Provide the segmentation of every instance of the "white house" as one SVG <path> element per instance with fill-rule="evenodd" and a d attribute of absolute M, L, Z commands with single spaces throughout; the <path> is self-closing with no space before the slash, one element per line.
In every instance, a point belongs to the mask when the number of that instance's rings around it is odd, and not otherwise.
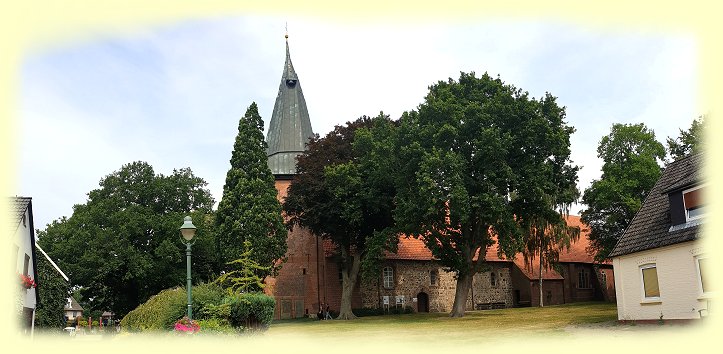
<path fill-rule="evenodd" d="M 704 154 L 698 153 L 681 159 L 670 164 L 664 171 L 611 253 L 615 277 L 615 285 L 619 321 L 659 320 L 685 320 L 696 319 L 706 315 L 712 294 L 710 283 L 705 281 L 711 270 L 707 260 L 708 256 L 700 238 L 701 224 L 705 221 L 706 209 L 703 202 L 705 184 L 700 175 Z"/>
<path fill-rule="evenodd" d="M 11 232 L 14 232 L 13 243 L 16 257 L 15 261 L 16 265 L 15 268 L 19 282 L 22 275 L 27 276 L 35 280 L 37 279 L 35 244 L 35 237 L 33 221 L 32 204 L 31 198 L 25 197 L 12 197 L 10 201 Z M 21 325 L 23 330 L 32 332 L 36 305 L 38 301 L 38 297 L 37 290 L 33 287 L 27 289 L 21 286 L 18 302 L 18 307 L 18 311 L 22 311 L 22 321 Z"/>

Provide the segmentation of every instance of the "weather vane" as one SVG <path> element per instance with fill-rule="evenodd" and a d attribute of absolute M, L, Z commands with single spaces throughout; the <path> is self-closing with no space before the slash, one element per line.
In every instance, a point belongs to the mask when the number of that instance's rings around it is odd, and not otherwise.
<path fill-rule="evenodd" d="M 287 22 L 285 22 L 285 38 L 288 39 L 288 29 Z"/>

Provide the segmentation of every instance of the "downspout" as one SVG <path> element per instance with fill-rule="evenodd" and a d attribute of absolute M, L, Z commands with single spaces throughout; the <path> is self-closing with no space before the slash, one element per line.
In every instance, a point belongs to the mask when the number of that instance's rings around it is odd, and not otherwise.
<path fill-rule="evenodd" d="M 316 274 L 317 272 L 317 303 L 320 307 L 321 305 L 320 284 L 320 269 L 319 263 L 320 265 L 319 252 L 319 238 L 315 236 L 314 235 L 316 242 L 316 253 L 317 269 Z M 316 309 L 314 309 L 314 314 L 316 311 Z"/>

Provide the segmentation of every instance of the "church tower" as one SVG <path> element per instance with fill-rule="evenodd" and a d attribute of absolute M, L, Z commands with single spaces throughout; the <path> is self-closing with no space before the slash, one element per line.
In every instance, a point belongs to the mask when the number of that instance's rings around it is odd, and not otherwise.
<path fill-rule="evenodd" d="M 264 291 L 276 299 L 274 319 L 298 318 L 315 314 L 321 305 L 326 303 L 325 287 L 327 270 L 322 242 L 306 228 L 294 227 L 287 235 L 287 250 L 286 261 L 275 278 L 266 279 L 266 287 Z M 305 145 L 313 133 L 306 104 L 298 76 L 293 67 L 289 52 L 288 35 L 286 35 L 286 56 L 280 84 L 266 139 L 267 147 L 268 165 L 274 175 L 278 199 L 283 202 L 296 171 L 296 157 L 305 151 Z"/>
<path fill-rule="evenodd" d="M 291 61 L 288 40 L 288 35 L 286 35 L 286 58 L 279 88 L 272 115 L 266 140 L 268 145 L 267 152 L 269 167 L 277 179 L 287 179 L 296 173 L 296 157 L 305 150 L 305 145 L 313 133 L 306 104 L 300 82 Z"/>

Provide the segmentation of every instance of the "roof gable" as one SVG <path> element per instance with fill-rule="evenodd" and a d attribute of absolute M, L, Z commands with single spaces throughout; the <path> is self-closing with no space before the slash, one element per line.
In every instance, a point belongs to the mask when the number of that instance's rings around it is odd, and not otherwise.
<path fill-rule="evenodd" d="M 618 241 L 609 257 L 614 257 L 698 239 L 699 225 L 695 224 L 688 227 L 671 229 L 670 203 L 668 193 L 701 183 L 700 173 L 704 157 L 703 153 L 696 153 L 671 163 L 663 172 L 661 176 L 647 196 L 641 208 L 633 218 L 630 224 Z"/>
<path fill-rule="evenodd" d="M 32 198 L 26 197 L 11 197 L 9 201 L 9 205 L 11 222 L 11 226 L 14 231 L 18 226 L 22 220 L 31 202 Z"/>

